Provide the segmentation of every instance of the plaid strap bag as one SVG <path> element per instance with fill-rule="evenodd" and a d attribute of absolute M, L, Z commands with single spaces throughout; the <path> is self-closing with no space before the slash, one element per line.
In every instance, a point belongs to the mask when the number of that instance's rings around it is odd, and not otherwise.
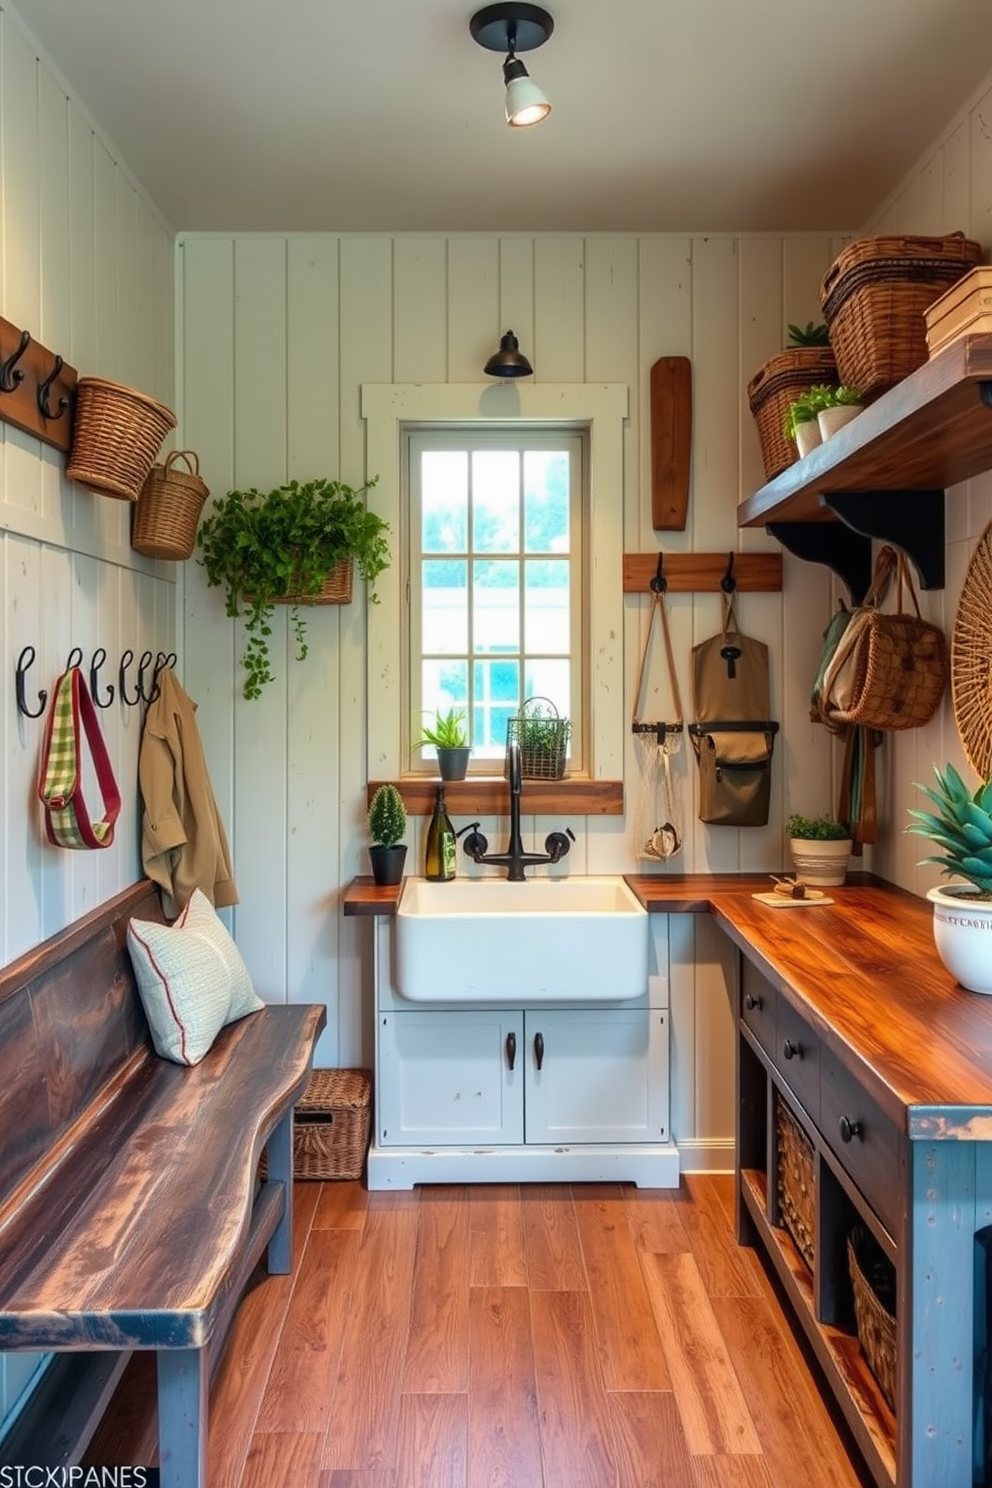
<path fill-rule="evenodd" d="M 57 681 L 47 719 L 39 772 L 38 794 L 44 806 L 47 838 L 52 845 L 72 849 L 107 848 L 113 841 L 115 823 L 120 811 L 121 800 L 104 740 L 100 731 L 95 708 L 79 667 L 69 667 Z M 82 794 L 81 724 L 91 754 L 104 807 L 103 820 L 91 822 Z"/>

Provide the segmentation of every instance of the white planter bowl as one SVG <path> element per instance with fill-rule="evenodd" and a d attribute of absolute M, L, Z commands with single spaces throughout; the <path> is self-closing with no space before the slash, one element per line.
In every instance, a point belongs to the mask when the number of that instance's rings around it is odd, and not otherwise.
<path fill-rule="evenodd" d="M 789 845 L 797 877 L 812 887 L 834 887 L 844 884 L 852 846 L 851 839 L 832 840 L 789 838 Z"/>
<path fill-rule="evenodd" d="M 944 888 L 936 887 L 928 891 L 927 897 L 934 905 L 933 931 L 935 946 L 945 968 L 965 989 L 984 994 L 992 994 L 992 900 L 982 900 L 970 884 Z"/>
<path fill-rule="evenodd" d="M 819 411 L 817 415 L 817 421 L 822 440 L 826 440 L 838 430 L 858 416 L 862 409 L 862 405 L 835 405 Z"/>
<path fill-rule="evenodd" d="M 801 458 L 822 443 L 822 437 L 818 422 L 814 419 L 797 425 L 795 435 L 796 445 Z"/>

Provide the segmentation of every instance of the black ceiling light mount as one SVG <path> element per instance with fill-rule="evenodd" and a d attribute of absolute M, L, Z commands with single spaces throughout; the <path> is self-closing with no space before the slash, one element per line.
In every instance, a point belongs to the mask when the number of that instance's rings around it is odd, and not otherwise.
<path fill-rule="evenodd" d="M 484 371 L 487 376 L 502 378 L 512 378 L 533 375 L 533 369 L 528 359 L 519 349 L 518 339 L 510 329 L 501 337 L 499 350 L 490 357 L 485 366 Z"/>
<path fill-rule="evenodd" d="M 503 70 L 506 93 L 506 121 L 513 127 L 528 127 L 540 122 L 551 112 L 551 103 L 531 78 L 516 52 L 533 50 L 544 44 L 554 31 L 554 19 L 543 7 L 516 0 L 502 0 L 481 9 L 470 20 L 470 31 L 475 41 L 485 49 L 505 53 Z"/>

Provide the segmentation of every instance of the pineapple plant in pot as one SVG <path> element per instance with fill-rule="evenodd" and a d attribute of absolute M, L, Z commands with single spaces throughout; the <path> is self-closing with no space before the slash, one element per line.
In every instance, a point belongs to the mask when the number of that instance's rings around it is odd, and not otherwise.
<path fill-rule="evenodd" d="M 423 725 L 420 737 L 414 744 L 414 750 L 431 746 L 436 750 L 440 778 L 445 781 L 465 780 L 470 754 L 466 725 L 465 709 L 450 708 L 444 715 L 437 709 L 434 722 Z"/>
<path fill-rule="evenodd" d="M 936 809 L 932 811 L 909 808 L 911 822 L 906 831 L 928 838 L 941 850 L 920 861 L 940 866 L 942 873 L 965 881 L 929 889 L 927 897 L 933 905 L 933 931 L 936 950 L 945 968 L 966 990 L 992 995 L 992 782 L 984 781 L 972 792 L 951 763 L 941 772 L 934 766 L 936 786 L 918 786 Z"/>
<path fill-rule="evenodd" d="M 368 812 L 367 821 L 370 840 L 369 855 L 375 884 L 382 886 L 395 885 L 402 881 L 408 845 L 400 841 L 406 829 L 406 812 L 401 794 L 394 785 L 387 783 L 378 787 L 373 796 Z"/>

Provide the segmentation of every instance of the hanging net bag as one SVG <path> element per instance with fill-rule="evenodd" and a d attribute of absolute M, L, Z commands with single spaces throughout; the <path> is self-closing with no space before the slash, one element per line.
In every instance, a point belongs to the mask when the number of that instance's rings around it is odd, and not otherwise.
<path fill-rule="evenodd" d="M 684 730 L 682 707 L 670 635 L 665 597 L 666 584 L 659 559 L 659 573 L 651 580 L 652 604 L 635 690 L 632 729 L 635 738 L 640 784 L 636 822 L 636 850 L 639 858 L 654 861 L 667 861 L 681 850 L 683 839 L 681 785 Z M 659 618 L 675 716 L 672 721 L 643 721 L 639 712 L 656 614 Z"/>

